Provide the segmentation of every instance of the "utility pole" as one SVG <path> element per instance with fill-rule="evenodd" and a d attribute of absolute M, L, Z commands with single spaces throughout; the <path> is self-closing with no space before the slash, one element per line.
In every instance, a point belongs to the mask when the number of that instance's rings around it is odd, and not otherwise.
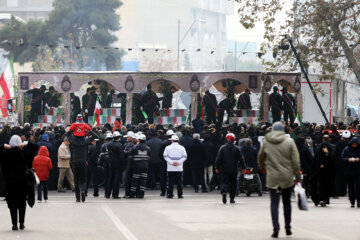
<path fill-rule="evenodd" d="M 314 97 L 317 104 L 327 124 L 329 124 L 329 120 L 328 120 L 326 115 L 319 101 L 312 85 L 308 77 L 308 75 L 305 69 L 302 64 L 300 57 L 300 56 L 297 52 L 296 48 L 294 47 L 293 42 L 289 35 L 285 35 L 284 40 L 286 39 L 289 43 L 294 54 L 300 66 L 302 73 L 303 73 L 308 84 Z M 285 48 L 284 47 L 283 43 L 281 43 L 280 49 L 284 50 L 286 49 L 287 51 L 288 47 L 287 45 L 287 49 Z"/>
<path fill-rule="evenodd" d="M 234 71 L 236 71 L 237 67 L 237 40 L 235 39 L 234 41 L 235 45 L 235 49 L 234 64 Z"/>
<path fill-rule="evenodd" d="M 178 34 L 177 49 L 177 69 L 179 72 L 179 66 L 180 66 L 179 62 L 180 56 L 180 19 L 178 19 Z"/>

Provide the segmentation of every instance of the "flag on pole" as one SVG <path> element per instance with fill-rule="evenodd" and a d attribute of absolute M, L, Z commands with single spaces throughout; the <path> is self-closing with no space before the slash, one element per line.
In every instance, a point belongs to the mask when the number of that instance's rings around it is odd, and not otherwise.
<path fill-rule="evenodd" d="M 296 122 L 299 126 L 303 126 L 303 124 L 300 116 L 299 113 L 297 113 L 296 118 L 294 122 L 295 124 Z"/>
<path fill-rule="evenodd" d="M 92 125 L 95 126 L 101 125 L 100 124 L 100 113 L 101 107 L 99 99 L 99 97 L 97 97 L 95 108 L 94 115 L 95 113 L 95 117 L 93 119 Z M 96 121 L 96 125 L 95 123 Z"/>
<path fill-rule="evenodd" d="M 7 117 L 8 115 L 8 111 L 7 107 L 8 105 L 7 101 L 10 99 L 14 98 L 14 84 L 12 72 L 11 67 L 11 62 L 7 60 L 7 63 L 5 63 L 5 67 L 1 73 L 0 71 L 0 86 L 1 92 L 0 90 L 1 98 L 0 96 L 1 102 L 1 111 L 2 117 Z"/>

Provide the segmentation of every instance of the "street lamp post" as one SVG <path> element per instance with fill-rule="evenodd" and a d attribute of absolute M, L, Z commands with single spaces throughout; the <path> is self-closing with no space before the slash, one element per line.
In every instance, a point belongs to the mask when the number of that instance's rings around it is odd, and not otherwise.
<path fill-rule="evenodd" d="M 193 22 L 182 38 L 181 40 L 180 37 L 180 28 L 181 22 L 179 18 L 178 21 L 178 35 L 177 52 L 177 69 L 179 72 L 180 65 L 179 60 L 180 62 L 180 45 L 184 40 L 187 35 L 190 31 L 196 22 L 204 23 L 208 22 L 206 20 L 198 19 L 194 20 Z"/>

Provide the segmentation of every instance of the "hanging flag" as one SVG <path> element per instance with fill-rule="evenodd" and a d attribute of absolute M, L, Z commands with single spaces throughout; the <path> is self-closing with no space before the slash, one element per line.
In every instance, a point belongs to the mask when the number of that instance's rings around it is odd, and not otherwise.
<path fill-rule="evenodd" d="M 7 106 L 8 104 L 8 100 L 14 98 L 14 84 L 12 72 L 11 68 L 11 64 L 12 63 L 7 60 L 7 62 L 4 69 L 0 74 L 1 74 L 0 79 L 0 84 L 1 92 L 2 94 L 0 98 L 1 100 L 1 109 L 2 117 L 7 117 L 8 115 L 8 110 Z"/>
<path fill-rule="evenodd" d="M 94 127 L 100 125 L 100 115 L 101 107 L 99 99 L 99 97 L 97 97 L 95 108 L 94 115 L 95 113 L 95 118 L 94 116 L 92 124 Z M 95 122 L 96 120 L 96 124 Z"/>
<path fill-rule="evenodd" d="M 303 126 L 303 124 L 300 116 L 299 113 L 297 113 L 296 118 L 294 122 L 295 124 L 296 122 L 299 126 Z"/>

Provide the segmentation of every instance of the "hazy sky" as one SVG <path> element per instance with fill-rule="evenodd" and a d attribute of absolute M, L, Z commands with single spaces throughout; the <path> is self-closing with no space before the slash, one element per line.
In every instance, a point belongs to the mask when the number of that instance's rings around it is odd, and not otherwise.
<path fill-rule="evenodd" d="M 235 3 L 234 12 L 235 13 L 231 16 L 227 17 L 227 31 L 228 39 L 232 40 L 236 39 L 239 41 L 248 42 L 261 42 L 262 37 L 264 29 L 263 24 L 259 23 L 257 24 L 255 28 L 248 30 L 242 27 L 240 23 L 239 22 L 239 16 L 237 12 L 239 7 L 239 3 Z"/>

